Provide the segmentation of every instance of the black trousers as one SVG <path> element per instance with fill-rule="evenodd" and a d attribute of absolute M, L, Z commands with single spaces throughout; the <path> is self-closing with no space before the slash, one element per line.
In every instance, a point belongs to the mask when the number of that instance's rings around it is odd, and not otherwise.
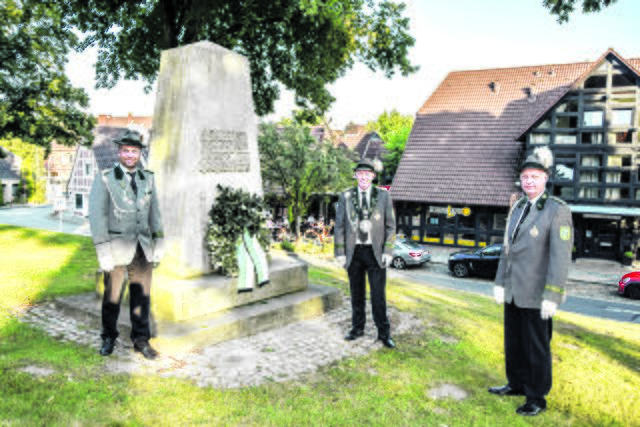
<path fill-rule="evenodd" d="M 389 337 L 390 333 L 390 324 L 387 316 L 386 297 L 386 269 L 380 268 L 376 260 L 372 247 L 369 245 L 356 245 L 353 257 L 347 271 L 350 283 L 352 314 L 352 328 L 355 330 L 364 330 L 366 319 L 365 307 L 366 297 L 366 276 L 368 276 L 370 289 L 373 318 L 378 331 L 378 336 L 383 339 Z"/>
<path fill-rule="evenodd" d="M 104 274 L 104 282 L 105 288 L 102 303 L 102 339 L 109 337 L 114 339 L 118 337 L 117 323 L 120 311 L 120 307 L 124 286 L 128 277 L 129 285 L 130 315 L 132 328 L 130 337 L 132 341 L 150 340 L 150 323 L 149 319 L 150 307 L 150 293 L 153 265 L 146 258 L 140 245 L 138 245 L 135 256 L 130 264 L 126 266 L 116 266 L 112 272 Z"/>
<path fill-rule="evenodd" d="M 524 389 L 527 400 L 537 401 L 543 403 L 552 386 L 552 363 L 550 345 L 552 337 L 552 319 L 542 320 L 540 309 L 531 309 L 516 307 L 515 302 L 505 303 L 504 310 L 505 345 L 506 373 L 508 382 L 511 387 Z"/>

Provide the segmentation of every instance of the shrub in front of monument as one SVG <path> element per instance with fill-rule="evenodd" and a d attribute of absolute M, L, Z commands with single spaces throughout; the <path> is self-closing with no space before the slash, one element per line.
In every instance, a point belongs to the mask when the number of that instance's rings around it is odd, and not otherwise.
<path fill-rule="evenodd" d="M 264 253 L 268 254 L 270 241 L 268 228 L 264 227 L 266 207 L 262 198 L 240 189 L 217 185 L 218 194 L 212 207 L 209 212 L 209 223 L 206 237 L 206 241 L 211 261 L 212 270 L 228 276 L 237 276 L 239 271 L 237 251 L 238 246 L 247 235 L 251 238 L 255 238 Z"/>

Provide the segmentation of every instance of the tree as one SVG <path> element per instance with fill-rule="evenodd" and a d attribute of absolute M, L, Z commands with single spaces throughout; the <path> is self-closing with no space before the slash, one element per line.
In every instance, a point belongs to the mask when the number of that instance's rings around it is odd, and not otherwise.
<path fill-rule="evenodd" d="M 369 131 L 376 131 L 384 142 L 384 147 L 388 150 L 388 154 L 382 159 L 385 169 L 389 175 L 394 176 L 402 156 L 414 122 L 414 118 L 409 115 L 402 115 L 395 109 L 390 112 L 384 111 L 375 122 L 368 122 L 365 128 Z"/>
<path fill-rule="evenodd" d="M 262 178 L 265 184 L 265 188 L 272 186 L 281 191 L 284 196 L 284 202 L 290 211 L 289 223 L 294 224 L 296 236 L 300 235 L 298 219 L 306 214 L 311 196 L 329 192 L 337 192 L 347 187 L 351 181 L 354 155 L 345 149 L 336 147 L 328 142 L 319 142 L 311 136 L 308 128 L 300 125 L 294 125 L 278 128 L 274 124 L 266 123 L 260 125 L 260 134 L 258 138 Z"/>
<path fill-rule="evenodd" d="M 37 144 L 27 143 L 19 139 L 16 138 L 7 140 L 0 140 L 0 151 L 6 150 L 21 158 L 20 171 L 21 178 L 19 186 L 21 192 L 27 202 L 32 203 L 41 204 L 46 202 L 46 172 L 44 164 L 45 160 L 45 149 Z"/>
<path fill-rule="evenodd" d="M 556 15 L 559 23 L 568 22 L 570 14 L 574 12 L 576 4 L 582 2 L 582 13 L 593 13 L 601 11 L 604 8 L 608 7 L 618 0 L 543 0 L 543 3 L 546 8 L 550 9 L 552 15 Z"/>
<path fill-rule="evenodd" d="M 92 140 L 91 131 L 95 124 L 95 120 L 80 109 L 88 106 L 88 97 L 84 90 L 73 87 L 64 73 L 64 68 L 68 52 L 77 40 L 63 18 L 58 7 L 52 4 L 38 0 L 5 0 L 0 5 L 0 108 L 0 138 L 19 138 L 26 142 L 49 148 L 52 140 L 68 145 L 79 143 L 89 144 Z"/>
<path fill-rule="evenodd" d="M 408 50 L 416 41 L 408 32 L 409 19 L 403 16 L 405 5 L 389 0 L 151 0 L 144 1 L 102 0 L 77 1 L 52 0 L 64 8 L 66 17 L 86 36 L 79 49 L 97 46 L 99 50 L 96 72 L 99 87 L 111 88 L 121 79 L 145 79 L 151 85 L 158 75 L 161 51 L 203 40 L 208 40 L 247 57 L 250 63 L 254 102 L 257 114 L 262 116 L 273 111 L 274 102 L 279 96 L 279 83 L 294 92 L 298 107 L 321 114 L 328 110 L 334 99 L 325 86 L 339 78 L 359 60 L 373 70 L 382 70 L 388 78 L 398 70 L 405 76 L 417 70 L 408 60 Z"/>

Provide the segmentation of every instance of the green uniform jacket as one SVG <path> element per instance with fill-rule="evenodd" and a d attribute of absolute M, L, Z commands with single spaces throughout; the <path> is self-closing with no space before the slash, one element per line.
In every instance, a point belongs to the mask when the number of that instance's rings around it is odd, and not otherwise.
<path fill-rule="evenodd" d="M 90 196 L 90 209 L 89 218 L 93 241 L 96 246 L 105 245 L 109 247 L 115 266 L 131 264 L 139 242 L 148 261 L 153 262 L 159 262 L 161 244 L 164 236 L 153 173 L 151 171 L 138 169 L 136 174 L 137 198 L 134 193 L 129 181 L 120 167 L 116 167 L 97 173 L 93 183 Z"/>
<path fill-rule="evenodd" d="M 392 255 L 393 249 L 393 244 L 395 237 L 395 221 L 391 197 L 388 191 L 381 188 L 371 187 L 371 209 L 370 219 L 372 226 L 370 233 L 374 255 L 380 268 L 385 268 L 382 258 L 382 254 Z M 334 253 L 336 257 L 346 255 L 346 267 L 349 267 L 355 248 L 358 225 L 358 215 L 357 210 L 358 198 L 357 186 L 342 193 L 339 200 L 334 228 Z"/>
<path fill-rule="evenodd" d="M 496 285 L 505 287 L 505 302 L 514 301 L 518 307 L 540 309 L 543 300 L 553 301 L 558 305 L 565 301 L 565 289 L 573 244 L 573 228 L 570 208 L 561 200 L 544 193 L 532 208 L 520 227 L 516 240 L 512 239 L 515 228 L 527 201 L 525 197 L 516 202 L 508 218 L 501 257 L 496 278 Z"/>

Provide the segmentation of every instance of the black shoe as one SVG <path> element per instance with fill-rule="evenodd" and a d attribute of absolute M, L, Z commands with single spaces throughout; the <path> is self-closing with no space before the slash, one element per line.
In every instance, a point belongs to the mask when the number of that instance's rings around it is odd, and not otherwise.
<path fill-rule="evenodd" d="M 488 388 L 488 391 L 493 394 L 503 396 L 525 396 L 524 389 L 511 387 L 508 383 L 507 385 L 499 387 L 492 387 Z"/>
<path fill-rule="evenodd" d="M 527 401 L 521 406 L 516 410 L 516 413 L 523 416 L 535 416 L 545 411 L 546 411 L 546 404 L 539 406 L 539 404 Z"/>
<path fill-rule="evenodd" d="M 115 340 L 117 339 L 108 337 L 103 339 L 103 342 L 99 352 L 101 356 L 107 356 L 112 354 L 114 350 L 115 346 Z"/>
<path fill-rule="evenodd" d="M 158 358 L 158 352 L 150 346 L 149 342 L 145 340 L 146 341 L 140 341 L 134 342 L 134 351 L 139 352 L 147 359 L 152 360 Z"/>
<path fill-rule="evenodd" d="M 343 338 L 347 341 L 351 341 L 355 340 L 360 337 L 364 336 L 364 331 L 362 330 L 351 329 L 347 335 Z"/>
<path fill-rule="evenodd" d="M 264 286 L 269 284 L 270 283 L 270 279 L 269 281 L 268 279 L 263 281 L 257 284 L 258 288 L 262 288 Z"/>
<path fill-rule="evenodd" d="M 392 349 L 394 349 L 396 346 L 394 342 L 391 337 L 387 337 L 385 338 L 379 337 L 378 339 L 382 342 L 385 347 Z"/>

